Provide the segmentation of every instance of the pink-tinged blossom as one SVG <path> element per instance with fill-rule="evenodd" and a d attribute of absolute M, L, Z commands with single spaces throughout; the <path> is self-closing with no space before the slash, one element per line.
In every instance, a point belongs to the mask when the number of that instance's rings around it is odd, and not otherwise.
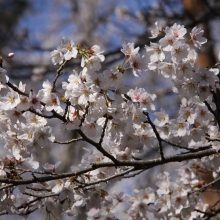
<path fill-rule="evenodd" d="M 132 89 L 131 88 L 127 94 L 131 98 L 133 102 L 140 102 L 141 95 L 146 92 L 144 88 L 137 88 L 137 86 L 134 90 Z"/>
<path fill-rule="evenodd" d="M 13 58 L 15 54 L 13 53 L 8 53 L 7 58 Z"/>
<path fill-rule="evenodd" d="M 127 62 L 128 62 L 131 56 L 136 55 L 138 54 L 139 48 L 140 47 L 134 48 L 134 43 L 127 43 L 126 45 L 125 41 L 122 45 L 122 49 L 121 50 L 125 55 Z"/>
<path fill-rule="evenodd" d="M 39 99 L 37 95 L 32 91 L 30 91 L 28 101 L 29 105 L 35 108 L 36 109 L 41 109 L 41 104 Z"/>
<path fill-rule="evenodd" d="M 61 107 L 59 98 L 58 97 L 55 93 L 45 92 L 45 90 L 40 90 L 38 94 L 38 96 L 41 101 L 46 104 L 45 107 L 46 110 L 49 111 L 55 110 L 58 113 L 62 113 L 63 111 L 62 107 Z"/>
<path fill-rule="evenodd" d="M 183 25 L 178 25 L 175 23 L 174 25 L 169 28 L 170 27 L 166 27 L 165 32 L 167 35 L 171 35 L 175 40 L 176 41 L 181 40 L 179 39 L 184 39 L 184 36 L 187 32 L 186 27 L 185 29 Z"/>
<path fill-rule="evenodd" d="M 143 110 L 150 110 L 154 111 L 155 109 L 155 105 L 154 107 L 153 101 L 155 100 L 156 96 L 155 94 L 149 94 L 148 92 L 144 92 L 146 93 L 141 94 L 140 99 L 140 108 Z"/>
<path fill-rule="evenodd" d="M 93 46 L 87 50 L 87 53 L 92 56 L 98 57 L 101 61 L 102 63 L 105 59 L 105 56 L 101 53 L 105 52 L 101 50 L 100 46 L 96 45 Z"/>
<path fill-rule="evenodd" d="M 147 67 L 146 63 L 144 59 L 144 56 L 141 57 L 140 54 L 136 54 L 138 55 L 131 55 L 129 62 L 131 66 L 134 76 L 139 77 L 142 73 L 144 71 L 148 68 Z"/>
<path fill-rule="evenodd" d="M 202 36 L 204 32 L 204 30 L 201 30 L 201 28 L 194 27 L 191 32 L 190 34 L 191 38 L 191 39 L 193 42 L 194 46 L 200 49 L 202 44 L 205 44 L 207 41 L 207 39 L 203 37 Z"/>

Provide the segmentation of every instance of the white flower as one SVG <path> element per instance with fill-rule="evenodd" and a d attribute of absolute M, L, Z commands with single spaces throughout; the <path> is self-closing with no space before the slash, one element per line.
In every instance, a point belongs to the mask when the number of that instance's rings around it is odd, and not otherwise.
<path fill-rule="evenodd" d="M 96 122 L 95 123 L 96 119 L 90 116 L 91 117 L 86 116 L 88 117 L 86 118 L 84 123 L 83 124 L 81 129 L 88 137 L 92 137 L 94 138 L 99 135 L 101 134 L 102 129 L 100 125 L 99 126 Z"/>
<path fill-rule="evenodd" d="M 159 64 L 158 69 L 159 69 L 161 74 L 166 78 L 170 77 L 171 76 L 174 78 L 176 78 L 175 73 L 176 75 L 176 68 L 174 64 L 172 63 L 162 62 L 160 63 Z"/>
<path fill-rule="evenodd" d="M 157 112 L 153 114 L 156 116 L 155 122 L 154 120 L 154 124 L 160 127 L 162 127 L 167 123 L 169 122 L 169 117 L 168 115 L 165 111 L 165 110 L 161 108 L 160 112 Z"/>
<path fill-rule="evenodd" d="M 55 164 L 51 164 L 47 163 L 43 165 L 43 168 L 48 171 L 53 172 L 55 172 L 56 168 L 61 164 L 61 161 L 59 161 Z"/>
<path fill-rule="evenodd" d="M 64 56 L 60 50 L 55 50 L 50 53 L 52 60 L 52 61 L 54 65 L 58 64 L 62 64 L 64 59 Z"/>
<path fill-rule="evenodd" d="M 200 49 L 202 44 L 205 44 L 207 41 L 207 39 L 203 37 L 202 36 L 204 32 L 204 30 L 201 30 L 201 28 L 194 27 L 191 32 L 190 34 L 191 38 L 191 39 L 193 42 L 194 46 L 199 48 Z"/>
<path fill-rule="evenodd" d="M 163 61 L 165 58 L 165 56 L 162 50 L 162 48 L 159 44 L 155 43 L 152 43 L 151 41 L 150 46 L 151 47 L 145 46 L 147 52 L 150 56 L 151 63 L 152 62 Z"/>
<path fill-rule="evenodd" d="M 140 48 L 139 47 L 135 48 L 134 47 L 134 43 L 130 43 L 126 44 L 125 41 L 122 45 L 122 47 L 121 51 L 125 54 L 126 58 L 127 63 L 128 62 L 131 56 L 136 55 L 137 55 Z"/>
<path fill-rule="evenodd" d="M 20 102 L 20 97 L 18 93 L 11 89 L 9 89 L 9 91 L 5 96 L 1 97 L 0 98 L 0 105 L 1 109 L 5 110 L 9 110 L 12 109 L 17 106 Z"/>
<path fill-rule="evenodd" d="M 171 58 L 174 63 L 178 63 L 188 56 L 188 45 L 184 44 L 179 41 L 177 42 L 173 45 L 173 47 L 171 51 L 172 58 Z"/>
<path fill-rule="evenodd" d="M 174 25 L 169 28 L 167 27 L 165 30 L 165 31 L 167 35 L 171 35 L 176 41 L 182 39 L 184 39 L 184 36 L 187 32 L 186 27 L 185 29 L 183 25 L 178 25 L 175 23 Z"/>
<path fill-rule="evenodd" d="M 147 148 L 155 147 L 154 146 L 155 135 L 152 129 L 147 129 L 149 130 L 143 130 L 138 133 L 138 137 L 139 136 L 141 141 L 145 144 L 146 147 L 147 145 Z"/>
<path fill-rule="evenodd" d="M 132 68 L 133 72 L 133 74 L 137 77 L 139 77 L 142 73 L 142 72 L 146 70 L 147 68 L 144 58 L 144 56 L 141 57 L 138 53 L 137 55 L 131 55 L 129 62 Z"/>
<path fill-rule="evenodd" d="M 64 55 L 65 60 L 69 60 L 73 58 L 76 58 L 78 53 L 77 47 L 73 46 L 76 44 L 74 42 L 65 37 L 63 37 L 60 44 L 58 48 L 58 50 L 60 50 Z"/>
<path fill-rule="evenodd" d="M 185 122 L 185 119 L 179 119 L 177 120 L 173 119 L 172 121 L 171 119 L 172 125 L 172 132 L 174 136 L 184 136 L 186 135 L 188 131 L 189 123 Z"/>
<path fill-rule="evenodd" d="M 163 33 L 163 29 L 162 24 L 157 21 L 156 20 L 155 25 L 156 27 L 153 29 L 151 31 L 152 36 L 149 38 L 156 38 L 159 34 Z"/>

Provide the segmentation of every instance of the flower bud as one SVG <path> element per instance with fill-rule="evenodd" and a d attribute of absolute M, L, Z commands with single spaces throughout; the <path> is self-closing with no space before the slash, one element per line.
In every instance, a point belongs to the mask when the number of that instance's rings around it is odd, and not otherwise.
<path fill-rule="evenodd" d="M 13 58 L 14 57 L 14 53 L 9 53 L 7 56 L 7 58 Z"/>

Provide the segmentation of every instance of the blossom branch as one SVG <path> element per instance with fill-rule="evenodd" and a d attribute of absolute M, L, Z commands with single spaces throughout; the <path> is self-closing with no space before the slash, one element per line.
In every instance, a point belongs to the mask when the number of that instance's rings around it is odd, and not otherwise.
<path fill-rule="evenodd" d="M 115 158 L 104 149 L 101 144 L 97 143 L 90 139 L 79 129 L 77 131 L 81 136 L 83 139 L 84 140 L 92 145 L 98 149 L 96 150 L 99 150 L 103 155 L 107 157 L 111 160 L 116 164 L 118 163 L 118 160 Z"/>
<path fill-rule="evenodd" d="M 165 162 L 160 158 L 144 161 L 146 160 L 138 161 L 119 161 L 112 163 L 113 162 L 108 162 L 96 163 L 92 164 L 90 168 L 87 168 L 77 172 L 64 173 L 51 176 L 37 177 L 30 179 L 22 180 L 4 179 L 0 178 L 0 183 L 5 183 L 17 185 L 21 185 L 34 183 L 39 182 L 45 182 L 58 179 L 61 179 L 74 176 L 78 176 L 82 174 L 86 173 L 98 168 L 105 167 L 113 167 L 118 166 L 116 167 L 130 166 L 135 167 L 136 170 L 141 169 L 147 169 L 160 165 L 167 163 L 174 162 L 179 162 L 186 161 L 192 159 L 198 159 L 203 157 L 212 155 L 216 153 L 216 149 L 207 149 L 205 150 L 193 153 L 179 154 L 177 154 L 165 157 Z"/>
<path fill-rule="evenodd" d="M 73 139 L 66 141 L 62 142 L 54 140 L 53 142 L 55 143 L 62 144 L 68 144 L 82 140 L 84 139 L 81 137 L 79 138 Z"/>
<path fill-rule="evenodd" d="M 60 75 L 61 76 L 62 75 L 62 71 L 65 65 L 68 61 L 69 60 L 65 60 L 60 66 L 57 71 L 56 75 L 52 83 L 52 87 L 51 92 L 54 92 L 55 88 L 55 86 L 56 82 Z"/>
<path fill-rule="evenodd" d="M 201 192 L 205 190 L 207 188 L 212 186 L 220 180 L 220 175 L 218 178 L 214 180 L 207 184 L 206 184 L 200 188 L 189 193 L 192 194 L 196 192 Z"/>
<path fill-rule="evenodd" d="M 75 188 L 73 189 L 83 188 L 94 185 L 98 184 L 102 182 L 106 182 L 110 180 L 114 179 L 118 177 L 123 176 L 128 173 L 129 173 L 135 170 L 135 168 L 133 167 L 129 169 L 128 169 L 125 171 L 111 176 L 100 180 L 88 183 L 83 184 L 79 186 L 78 186 Z"/>
<path fill-rule="evenodd" d="M 205 100 L 204 102 L 208 109 L 213 115 L 215 118 L 217 122 L 219 127 L 220 127 L 220 121 L 216 114 L 211 107 L 207 101 Z"/>
<path fill-rule="evenodd" d="M 159 152 L 162 160 L 165 161 L 164 152 L 163 154 L 162 140 L 155 126 L 151 120 L 148 113 L 149 112 L 143 111 L 143 113 L 146 117 L 147 115 L 147 120 L 148 122 L 151 126 L 157 138 L 159 146 Z"/>

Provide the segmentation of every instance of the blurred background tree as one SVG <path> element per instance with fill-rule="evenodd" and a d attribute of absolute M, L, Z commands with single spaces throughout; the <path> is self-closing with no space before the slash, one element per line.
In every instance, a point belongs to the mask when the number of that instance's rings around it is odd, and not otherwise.
<path fill-rule="evenodd" d="M 4 61 L 4 67 L 8 70 L 8 74 L 14 83 L 18 83 L 21 80 L 27 83 L 27 90 L 31 88 L 36 91 L 40 88 L 43 80 L 53 78 L 57 67 L 53 66 L 50 57 L 50 52 L 58 46 L 61 38 L 65 36 L 77 43 L 89 47 L 97 44 L 101 46 L 105 52 L 106 59 L 104 68 L 113 68 L 122 63 L 123 54 L 119 51 L 123 42 L 135 42 L 135 45 L 143 47 L 149 44 L 150 31 L 156 21 L 162 22 L 164 26 L 176 23 L 184 25 L 190 30 L 195 26 L 201 26 L 205 31 L 205 36 L 209 41 L 199 52 L 198 62 L 203 66 L 212 66 L 216 61 L 216 55 L 219 50 L 220 32 L 220 0 L 152 0 L 113 0 L 109 1 L 95 0 L 40 0 L 36 1 L 26 0 L 19 0 L 15 1 L 11 0 L 0 0 L 0 51 Z M 172 83 L 154 72 L 148 72 L 142 74 L 141 78 L 134 78 L 131 72 L 125 76 L 126 85 L 134 87 L 136 86 L 145 87 L 149 93 L 157 93 L 157 107 L 162 107 L 169 112 L 171 117 L 174 117 L 179 102 L 178 97 L 172 94 Z M 59 171 L 68 171 L 72 164 L 76 165 L 80 161 L 83 144 L 75 144 L 70 146 L 53 146 L 53 152 L 49 149 L 41 156 L 43 161 L 52 163 L 58 160 L 63 161 Z M 68 67 L 64 69 L 63 80 L 67 80 L 68 76 L 74 69 L 79 70 L 80 62 L 80 58 L 69 62 Z M 152 178 L 141 179 L 141 181 L 136 181 L 138 177 L 133 181 L 133 185 L 144 187 L 156 178 L 154 171 L 147 171 L 146 175 L 151 175 Z M 157 154 L 157 149 L 147 153 L 148 157 L 155 157 Z M 9 52 L 15 52 L 15 57 L 12 59 L 5 58 Z M 76 134 L 71 133 L 61 139 L 69 139 Z M 168 169 L 173 170 L 171 164 Z M 164 167 L 159 167 L 158 169 L 164 170 Z"/>

